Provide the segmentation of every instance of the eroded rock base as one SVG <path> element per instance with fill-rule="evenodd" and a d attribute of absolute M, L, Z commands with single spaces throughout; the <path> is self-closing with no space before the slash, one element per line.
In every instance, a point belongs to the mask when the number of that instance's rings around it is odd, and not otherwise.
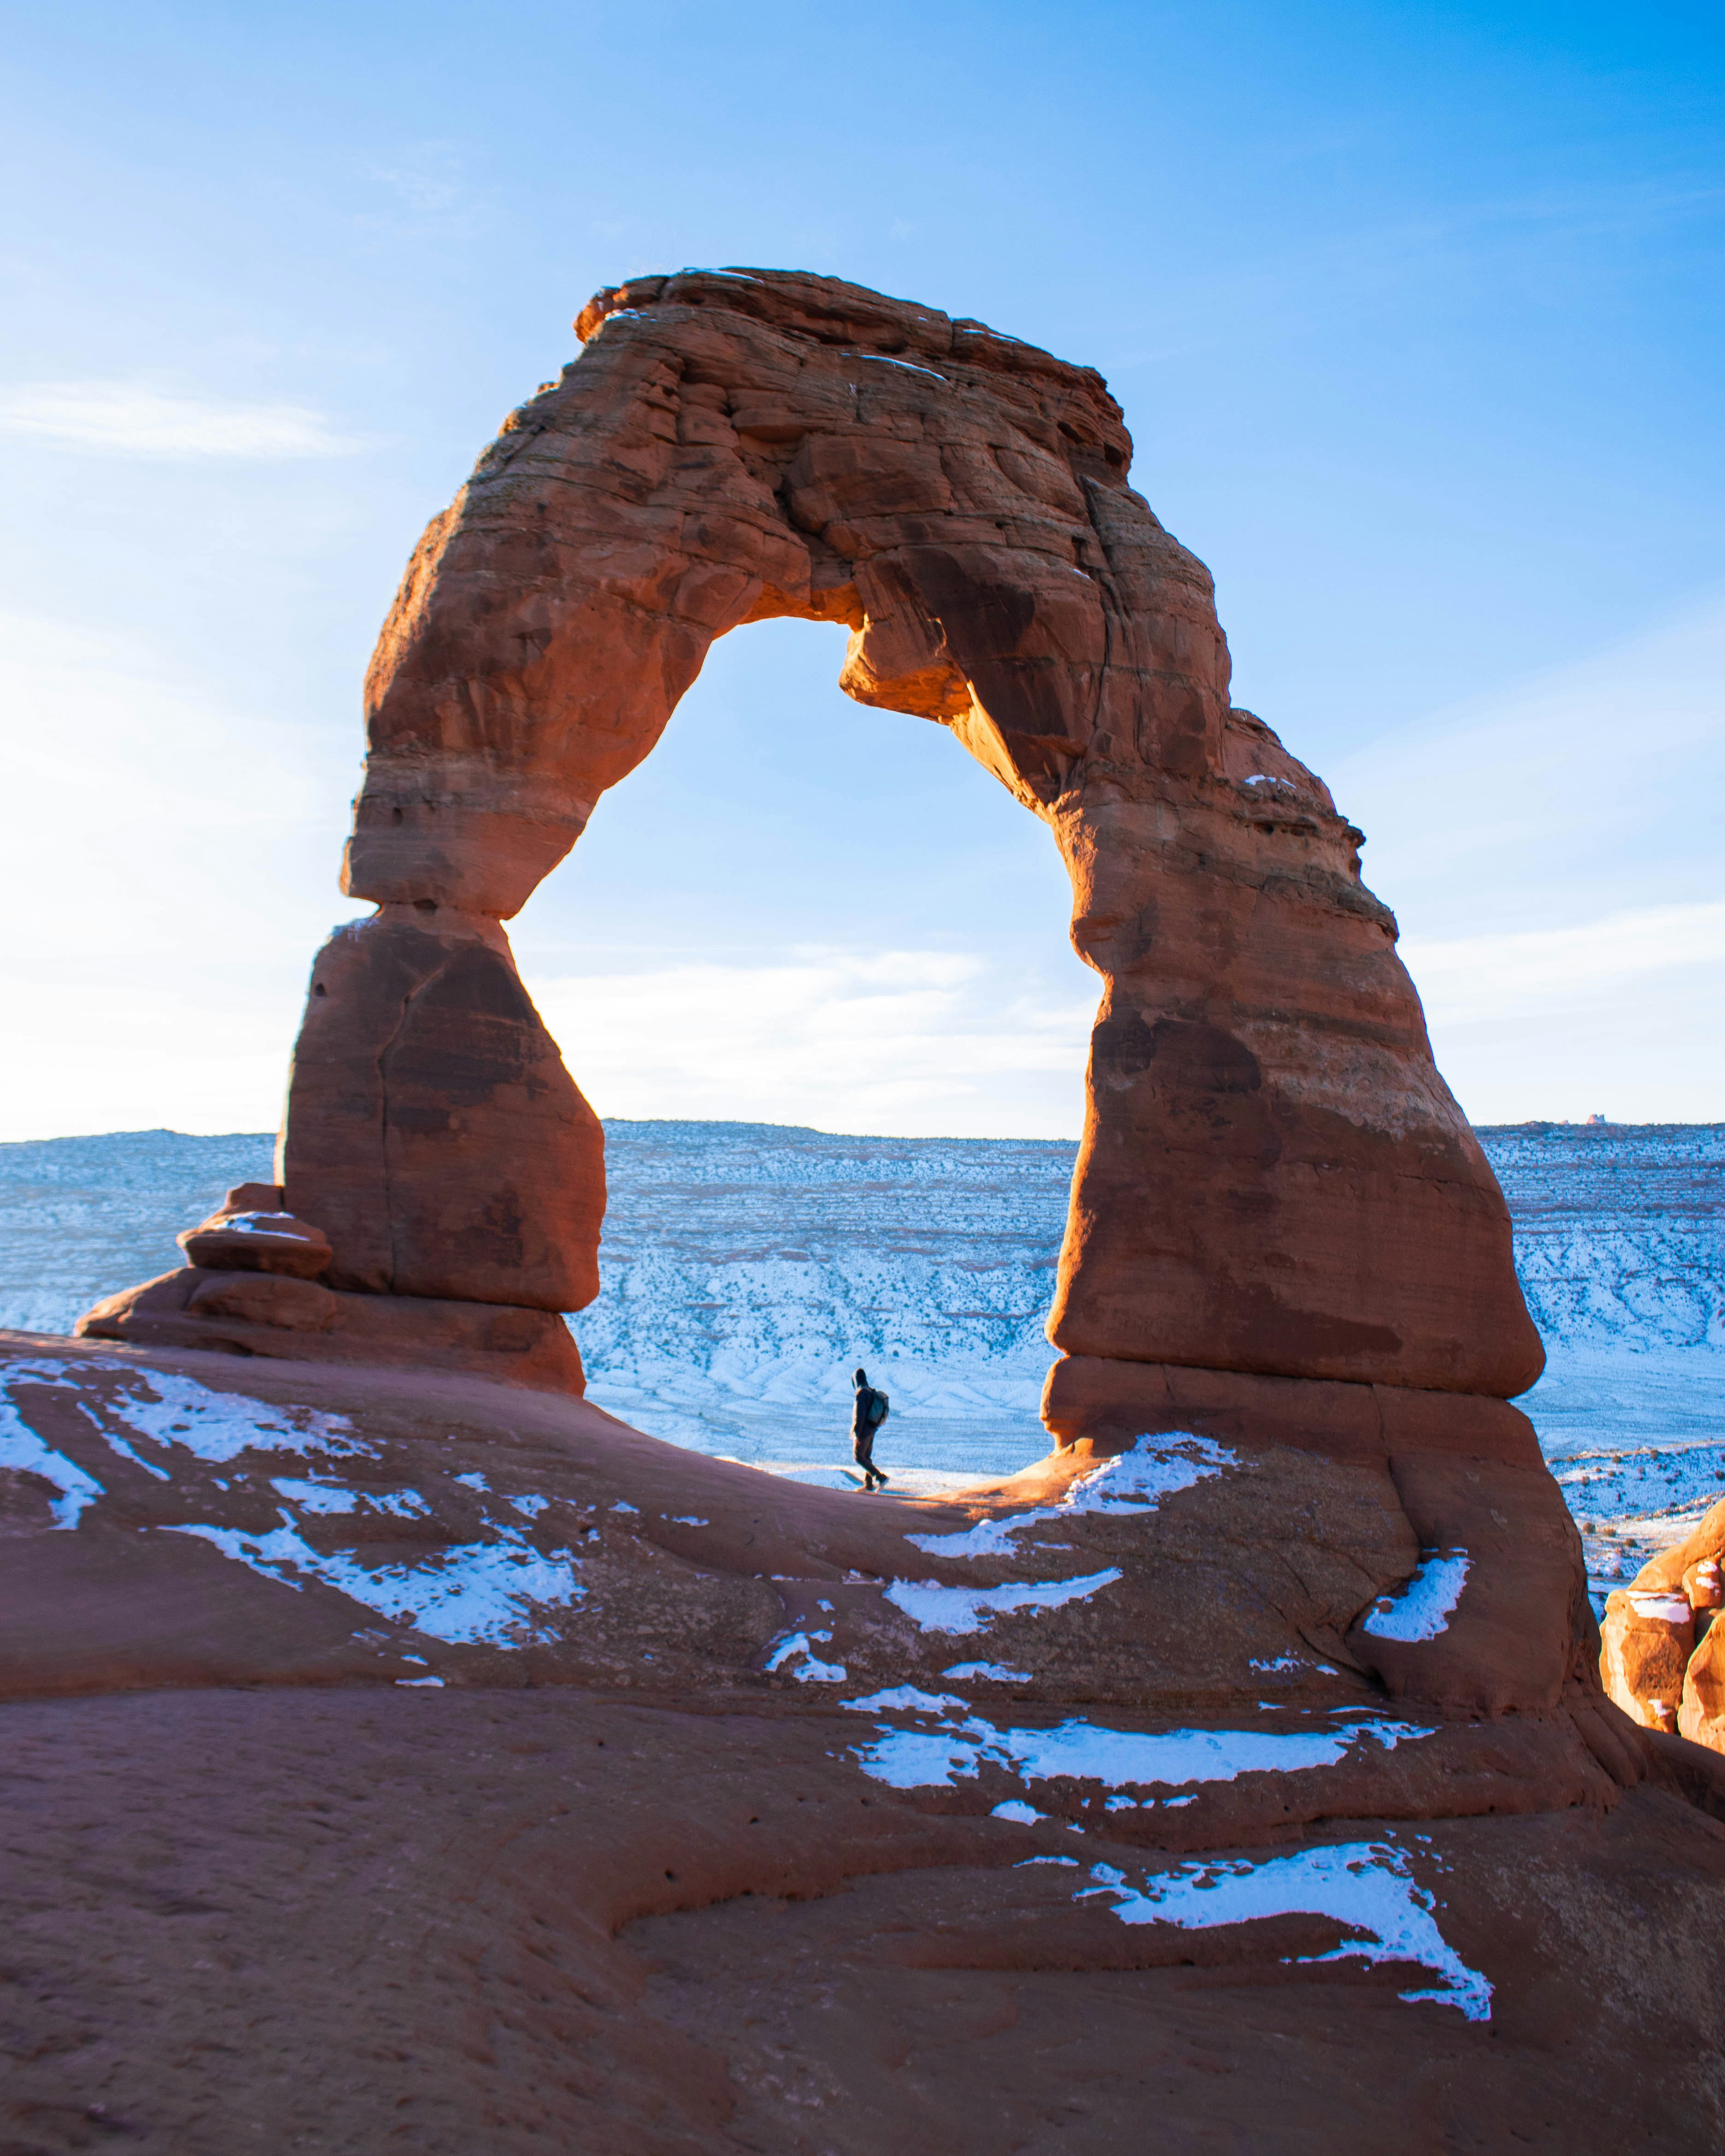
<path fill-rule="evenodd" d="M 1043 1418 L 1061 1446 L 1081 1458 L 1108 1456 L 1143 1436 L 1183 1431 L 1233 1447 L 1307 1450 L 1376 1475 L 1413 1539 L 1430 1601 L 1447 1576 L 1456 1598 L 1448 1610 L 1366 1609 L 1348 1635 L 1348 1650 L 1390 1690 L 1490 1714 L 1548 1711 L 1580 1661 L 1598 1654 L 1580 1539 L 1527 1418 L 1503 1400 L 1474 1394 L 1275 1377 L 1091 1357 L 1069 1357 L 1053 1365 L 1045 1388 Z"/>
<path fill-rule="evenodd" d="M 148 1346 L 336 1364 L 377 1364 L 474 1374 L 504 1383 L 582 1396 L 586 1383 L 578 1349 L 563 1319 L 553 1312 L 490 1303 L 343 1291 L 310 1281 L 254 1271 L 222 1271 L 190 1265 L 99 1302 L 77 1322 L 76 1337 Z"/>
<path fill-rule="evenodd" d="M 8 1764 L 5 2145 L 48 2156 L 116 2141 L 204 2156 L 247 2146 L 509 2156 L 547 2147 L 634 2156 L 989 2156 L 1154 2146 L 1377 2156 L 1384 2149 L 1714 2148 L 1725 2128 L 1725 2041 L 1715 1944 L 1725 1917 L 1725 1768 L 1712 1754 L 1630 1722 L 1603 1697 L 1584 1645 L 1548 1703 L 1503 1713 L 1467 1703 L 1458 1673 L 1478 1581 L 1430 1568 L 1391 1456 L 1172 1433 L 1104 1457 L 1069 1448 L 1023 1476 L 936 1502 L 819 1490 L 656 1442 L 575 1398 L 445 1374 L 13 1335 L 0 1337 L 0 1731 Z M 1406 1656 L 1399 1696 L 1368 1658 L 1394 1645 Z M 1414 1455 L 1466 1476 L 1466 1455 Z"/>

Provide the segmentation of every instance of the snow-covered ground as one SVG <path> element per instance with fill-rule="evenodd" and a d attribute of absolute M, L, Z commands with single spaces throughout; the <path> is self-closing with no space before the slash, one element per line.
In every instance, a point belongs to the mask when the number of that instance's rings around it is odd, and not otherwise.
<path fill-rule="evenodd" d="M 783 1126 L 626 1121 L 607 1126 L 610 1184 L 600 1301 L 574 1322 L 597 1400 L 642 1428 L 700 1450 L 835 1481 L 846 1447 L 851 1369 L 860 1362 L 894 1403 L 877 1450 L 901 1486 L 924 1487 L 1026 1465 L 1046 1450 L 1035 1407 L 1050 1353 L 1043 1336 L 1075 1147 L 1058 1142 L 852 1138 Z M 1725 1488 L 1725 1126 L 1534 1126 L 1481 1132 L 1515 1215 L 1521 1278 L 1551 1354 L 1548 1374 L 1524 1400 L 1588 1538 L 1597 1588 L 1676 1535 Z M 0 1146 L 0 1324 L 59 1332 L 95 1298 L 176 1264 L 173 1233 L 203 1216 L 230 1183 L 269 1176 L 268 1137 L 195 1137 L 157 1132 Z"/>
<path fill-rule="evenodd" d="M 1548 1372 L 1522 1401 L 1583 1531 L 1596 1591 L 1632 1575 L 1653 1550 L 1679 1538 L 1725 1491 L 1725 1125 L 1523 1126 L 1481 1132 L 1516 1220 L 1517 1271 L 1548 1350 Z"/>

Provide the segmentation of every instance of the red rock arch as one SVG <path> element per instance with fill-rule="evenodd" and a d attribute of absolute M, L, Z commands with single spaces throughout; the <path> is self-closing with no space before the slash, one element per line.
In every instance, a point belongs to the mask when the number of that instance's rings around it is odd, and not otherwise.
<path fill-rule="evenodd" d="M 601 795 L 649 753 L 716 635 L 776 614 L 846 622 L 853 631 L 841 684 L 853 696 L 942 723 L 1054 833 L 1071 875 L 1074 942 L 1105 983 L 1089 1072 L 1088 1113 L 1050 1335 L 1068 1358 L 1108 1367 L 1057 1373 L 1053 1402 L 1082 1424 L 1165 1368 L 1507 1396 L 1532 1382 L 1541 1353 L 1514 1281 L 1507 1212 L 1486 1163 L 1436 1070 L 1390 916 L 1360 882 L 1355 833 L 1317 780 L 1228 696 L 1230 663 L 1207 573 L 1127 485 L 1132 444 L 1101 378 L 983 327 L 825 279 L 763 271 L 645 278 L 598 295 L 580 316 L 583 355 L 515 414 L 415 553 L 367 677 L 368 760 L 342 881 L 381 911 L 325 954 L 296 1062 L 282 1157 L 288 1203 L 331 1234 L 340 1281 L 354 1287 L 569 1309 L 594 1291 L 599 1137 L 520 1010 L 500 927 L 576 841 Z"/>
<path fill-rule="evenodd" d="M 809 275 L 736 271 L 646 279 L 598 295 L 581 316 L 583 355 L 513 417 L 416 552 L 367 679 L 369 753 L 343 880 L 378 912 L 336 933 L 315 963 L 270 1202 L 300 1217 L 300 1239 L 211 1224 L 187 1249 L 219 1255 L 97 1306 L 79 1330 L 153 1343 L 351 1361 L 423 1363 L 579 1391 L 579 1358 L 559 1315 L 592 1300 L 604 1195 L 602 1133 L 517 979 L 502 924 L 576 841 L 602 793 L 649 752 L 716 635 L 781 613 L 848 623 L 850 693 L 944 725 L 1052 831 L 1071 876 L 1074 945 L 1102 978 L 1081 1147 L 1055 1296 L 1045 1419 L 1061 1445 L 1108 1449 L 1157 1430 L 1195 1430 L 1263 1463 L 1288 1446 L 1309 1456 L 1294 1486 L 1336 1551 L 1337 1600 L 1371 1591 L 1350 1556 L 1387 1514 L 1409 1546 L 1466 1554 L 1466 1595 L 1438 1634 L 1389 1636 L 1363 1612 L 1316 1650 L 1450 1707 L 1548 1710 L 1592 1656 L 1579 1541 L 1527 1420 L 1505 1402 L 1538 1376 L 1543 1355 L 1515 1281 L 1507 1212 L 1484 1157 L 1436 1070 L 1390 916 L 1359 880 L 1357 831 L 1260 721 L 1234 708 L 1209 576 L 1127 485 L 1131 444 L 1101 377 L 971 323 Z"/>

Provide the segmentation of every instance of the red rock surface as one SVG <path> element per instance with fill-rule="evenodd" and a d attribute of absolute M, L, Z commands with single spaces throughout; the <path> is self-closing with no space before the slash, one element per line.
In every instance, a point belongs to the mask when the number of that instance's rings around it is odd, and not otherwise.
<path fill-rule="evenodd" d="M 825 1492 L 657 1444 L 582 1402 L 478 1381 L 11 1337 L 0 1342 L 8 1444 L 0 1478 L 0 1718 L 8 1762 L 6 2145 L 34 2153 L 123 2144 L 218 2156 L 241 2147 L 502 2155 L 547 2147 L 653 2156 L 978 2156 L 1056 2145 L 1085 2156 L 1155 2145 L 1374 2156 L 1387 2148 L 1711 2148 L 1725 2110 L 1717 1938 L 1725 1918 L 1725 1768 L 1694 1747 L 1639 1730 L 1601 1698 L 1584 1640 L 1553 1699 L 1507 1716 L 1385 1694 L 1350 1653 L 1363 1614 L 1409 1576 L 1425 1530 L 1384 1459 L 1293 1444 L 1172 1440 L 1131 1456 L 1149 1476 L 1134 1501 L 1083 1447 L 944 1504 Z M 989 1613 L 973 1599 L 1029 1579 L 1069 1595 Z M 935 1630 L 913 1597 L 944 1590 L 964 1605 Z M 1357 1897 L 1273 1891 L 1290 1874 Z"/>
<path fill-rule="evenodd" d="M 1630 1586 L 1608 1596 L 1603 1632 L 1602 1672 L 1606 1692 L 1624 1712 L 1646 1727 L 1672 1731 L 1717 1753 L 1725 1753 L 1725 1645 L 1716 1620 L 1725 1594 L 1725 1501 L 1710 1509 L 1687 1537 L 1649 1561 Z"/>
<path fill-rule="evenodd" d="M 208 1269 L 252 1271 L 311 1281 L 327 1269 L 333 1255 L 322 1231 L 282 1210 L 223 1209 L 176 1238 L 193 1265 Z"/>
<path fill-rule="evenodd" d="M 521 983 L 503 932 L 495 921 L 452 920 L 434 910 L 396 911 L 337 931 L 316 959 L 293 1065 L 277 1164 L 288 1206 L 318 1224 L 335 1248 L 329 1282 L 336 1289 L 575 1311 L 598 1294 L 597 1247 L 604 1205 L 603 1132 Z"/>
<path fill-rule="evenodd" d="M 268 1275 L 187 1267 L 103 1300 L 77 1321 L 75 1337 L 285 1359 L 476 1373 L 506 1382 L 580 1396 L 585 1389 L 579 1350 L 562 1318 L 541 1310 L 405 1296 L 340 1292 L 316 1282 Z"/>

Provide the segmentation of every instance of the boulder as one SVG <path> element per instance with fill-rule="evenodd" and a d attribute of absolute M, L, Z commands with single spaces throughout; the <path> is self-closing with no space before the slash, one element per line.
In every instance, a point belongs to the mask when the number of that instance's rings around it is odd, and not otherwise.
<path fill-rule="evenodd" d="M 1717 1610 L 1725 1604 L 1725 1574 L 1722 1574 L 1722 1561 L 1717 1554 L 1701 1557 L 1685 1566 L 1681 1576 L 1681 1589 L 1696 1613 Z"/>
<path fill-rule="evenodd" d="M 288 1276 L 302 1281 L 313 1281 L 330 1265 L 332 1254 L 328 1241 L 319 1229 L 284 1211 L 222 1210 L 176 1239 L 193 1265 L 212 1270 L 247 1271 Z"/>
<path fill-rule="evenodd" d="M 1681 1735 L 1713 1751 L 1725 1753 L 1725 1633 L 1717 1623 L 1709 1623 L 1686 1663 L 1676 1724 Z"/>
<path fill-rule="evenodd" d="M 283 1193 L 279 1184 L 254 1182 L 233 1187 L 226 1194 L 222 1205 L 212 1219 L 251 1212 L 273 1213 L 283 1210 Z"/>
<path fill-rule="evenodd" d="M 218 1270 L 193 1287 L 184 1306 L 188 1314 L 217 1317 L 241 1318 L 253 1323 L 298 1332 L 327 1332 L 334 1324 L 340 1305 L 336 1295 L 311 1281 L 268 1272 L 226 1272 Z M 194 1270 L 207 1270 L 201 1263 Z"/>
<path fill-rule="evenodd" d="M 1677 1590 L 1643 1590 L 1638 1587 L 1610 1594 L 1601 1629 L 1600 1672 L 1608 1697 L 1625 1713 L 1644 1727 L 1676 1732 L 1690 1657 L 1695 1644 L 1694 1619 L 1686 1596 Z"/>

